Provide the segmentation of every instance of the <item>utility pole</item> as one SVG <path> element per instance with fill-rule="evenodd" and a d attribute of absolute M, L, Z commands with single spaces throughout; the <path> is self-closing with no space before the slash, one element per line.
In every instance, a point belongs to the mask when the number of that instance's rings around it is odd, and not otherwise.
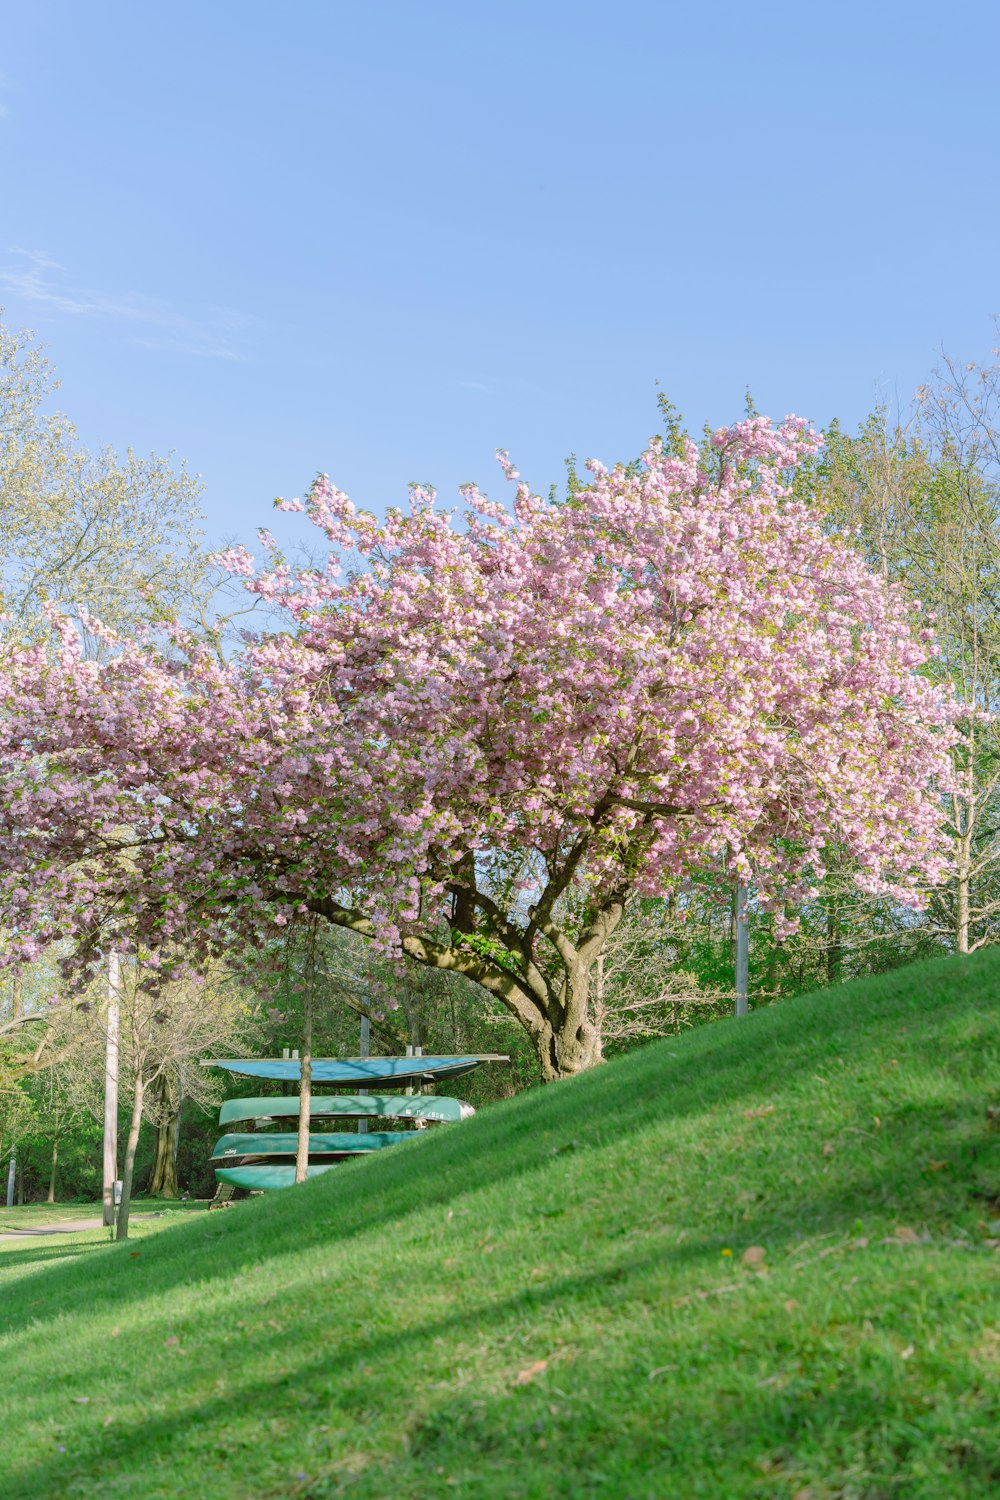
<path fill-rule="evenodd" d="M 749 952 L 749 930 L 747 916 L 747 905 L 748 891 L 746 885 L 740 884 L 736 886 L 735 911 L 736 957 L 735 969 L 736 991 L 736 1017 L 748 1015 L 748 974 Z"/>
<path fill-rule="evenodd" d="M 16 1140 L 12 1143 L 8 1175 L 6 1198 L 6 1208 L 12 1208 L 14 1201 L 15 1185 L 17 1165 L 17 1147 Z M 12 1019 L 16 1020 L 20 1018 L 23 1013 L 21 982 L 21 972 L 19 968 L 14 971 L 13 982 Z"/>
<path fill-rule="evenodd" d="M 16 1140 L 10 1144 L 10 1166 L 7 1170 L 7 1208 L 13 1209 L 13 1185 L 18 1174 L 18 1144 Z M 21 1006 L 21 968 L 13 970 L 13 1001 L 10 1010 L 10 1020 L 20 1020 L 25 1008 Z"/>
<path fill-rule="evenodd" d="M 103 1222 L 105 1226 L 113 1226 L 116 1218 L 115 1185 L 117 1178 L 118 1110 L 120 1011 L 120 959 L 117 950 L 111 950 L 108 962 L 108 1006 L 107 1010 L 103 1158 Z"/>

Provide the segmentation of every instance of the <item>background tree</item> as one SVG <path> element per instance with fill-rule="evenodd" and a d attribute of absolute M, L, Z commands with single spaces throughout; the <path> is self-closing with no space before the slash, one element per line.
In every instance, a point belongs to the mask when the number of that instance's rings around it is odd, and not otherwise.
<path fill-rule="evenodd" d="M 48 1179 L 46 1201 L 51 1204 L 56 1203 L 60 1148 L 67 1134 L 79 1128 L 82 1122 L 79 1112 L 62 1091 L 53 1070 L 49 1069 L 37 1074 L 32 1081 L 31 1091 L 36 1107 L 36 1123 L 26 1144 L 30 1156 L 43 1158 L 38 1164 L 39 1173 L 44 1172 Z"/>
<path fill-rule="evenodd" d="M 151 1109 L 157 1126 L 165 1120 L 163 1099 L 179 1076 L 183 1078 L 187 1097 L 199 1104 L 217 1103 L 220 1092 L 217 1081 L 197 1065 L 202 1056 L 252 1042 L 245 994 L 217 966 L 208 974 L 161 985 L 156 974 L 139 961 L 125 965 L 121 995 L 121 1029 L 122 1093 L 132 1099 L 122 1178 L 122 1195 L 116 1219 L 116 1239 L 127 1239 L 137 1146 L 144 1111 Z M 160 1162 L 160 1179 L 168 1174 Z"/>
<path fill-rule="evenodd" d="M 511 1067 L 480 1070 L 461 1079 L 462 1093 L 475 1107 L 512 1094 L 535 1078 L 534 1060 L 525 1034 L 505 1008 L 454 971 L 418 966 L 402 962 L 352 931 L 319 923 L 316 931 L 314 1045 L 315 1056 L 352 1056 L 358 1053 L 362 1018 L 370 1022 L 372 1055 L 402 1054 L 408 1046 L 419 1046 L 429 1053 L 504 1053 L 511 1056 Z M 308 974 L 295 928 L 290 941 L 284 936 L 270 944 L 258 963 L 248 965 L 247 980 L 259 996 L 261 1022 L 270 1051 L 300 1046 L 303 1015 L 302 995 Z"/>
<path fill-rule="evenodd" d="M 180 617 L 211 621 L 211 595 L 219 575 L 200 546 L 199 484 L 171 458 L 87 451 L 68 418 L 51 408 L 58 381 L 32 333 L 9 330 L 0 323 L 0 570 L 8 642 L 45 636 L 51 627 L 43 611 L 50 602 L 75 620 L 87 655 L 106 654 L 110 645 L 104 627 L 127 632 Z M 36 963 L 25 967 L 26 998 L 0 1005 L 0 1061 L 10 1109 L 16 1092 L 33 1101 L 33 1165 L 47 1131 L 52 1152 L 57 1151 L 58 1119 L 65 1109 L 65 1080 L 83 1065 L 73 1004 L 94 1004 L 84 996 L 73 1002 L 52 966 Z M 158 1077 L 150 1102 L 163 1121 L 157 1164 L 158 1181 L 169 1192 L 172 1161 L 166 1146 L 176 1139 L 177 1080 L 168 1067 Z M 90 629 L 94 612 L 101 616 L 102 627 Z"/>
<path fill-rule="evenodd" d="M 217 1050 L 251 1051 L 261 1043 L 254 996 L 233 972 L 216 963 L 204 976 L 158 985 L 154 972 L 133 963 L 124 964 L 120 1028 L 120 1107 L 130 1111 L 130 1135 L 123 1176 L 130 1198 L 139 1159 L 139 1133 L 144 1119 L 152 1128 L 149 1193 L 165 1197 L 178 1196 L 177 1165 L 181 1107 L 186 1102 L 193 1120 L 203 1115 L 204 1155 L 218 1133 L 215 1115 L 221 1093 L 220 1080 L 197 1065 L 203 1054 Z M 20 1065 L 8 1097 L 8 1116 L 15 1101 L 19 1107 L 18 1138 L 26 1144 L 25 1164 L 34 1193 L 54 1168 L 57 1154 L 68 1168 L 67 1189 L 88 1194 L 100 1185 L 106 1026 L 106 983 L 102 978 L 89 985 L 72 1005 L 43 1006 L 35 1032 L 35 1060 L 30 1072 Z M 30 988 L 37 991 L 40 976 L 29 973 Z M 127 1201 L 121 1217 L 124 1238 L 128 1213 Z"/>
<path fill-rule="evenodd" d="M 33 1165 L 38 1137 L 54 1102 L 47 1084 L 46 1071 L 53 1041 L 57 1035 L 56 1012 L 64 1008 L 56 1006 L 52 992 L 57 970 L 50 954 L 46 959 L 27 966 L 17 965 L 8 968 L 0 988 L 0 1163 L 7 1163 L 12 1151 L 17 1151 L 20 1176 L 19 1191 L 23 1188 L 24 1170 Z M 4 1171 L 0 1191 L 6 1187 L 6 1175 Z"/>
<path fill-rule="evenodd" d="M 680 900 L 641 899 L 633 902 L 596 963 L 590 1013 L 606 1054 L 622 1052 L 639 1041 L 670 1034 L 733 1010 L 733 955 L 728 946 L 720 964 L 708 964 L 703 950 L 700 965 L 685 967 L 686 956 L 692 952 L 696 918 L 690 892 Z"/>
<path fill-rule="evenodd" d="M 31 332 L 9 330 L 0 324 L 0 571 L 6 611 L 20 631 L 35 632 L 43 623 L 42 606 L 47 602 L 61 603 L 85 623 L 87 610 L 114 630 L 128 631 L 147 621 L 205 615 L 216 577 L 200 544 L 199 483 L 169 457 L 87 451 L 68 418 L 48 408 L 58 382 Z M 89 640 L 93 650 L 102 648 L 99 636 Z"/>
<path fill-rule="evenodd" d="M 961 701 L 975 711 L 965 718 L 953 752 L 956 776 L 945 803 L 951 850 L 949 879 L 933 891 L 930 913 L 934 931 L 963 953 L 1000 937 L 1000 720 L 991 717 L 1000 704 L 1000 367 L 959 366 L 947 359 L 943 370 L 924 388 L 906 422 L 890 423 L 886 411 L 877 409 L 853 438 L 832 430 L 817 487 L 817 501 L 836 528 L 857 537 L 874 567 L 914 593 L 934 622 L 940 653 L 923 668 L 925 674 L 954 685 Z M 911 925 L 913 941 L 923 942 L 923 934 Z"/>

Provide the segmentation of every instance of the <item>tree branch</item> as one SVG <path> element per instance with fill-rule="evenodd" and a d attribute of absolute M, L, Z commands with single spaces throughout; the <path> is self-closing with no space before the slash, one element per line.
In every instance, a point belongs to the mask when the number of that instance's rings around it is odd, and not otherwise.
<path fill-rule="evenodd" d="M 408 936 L 402 940 L 403 952 L 416 962 L 428 967 L 461 973 L 501 999 L 530 1031 L 545 1015 L 542 1002 L 517 975 L 492 964 L 482 956 L 444 945 L 427 938 Z M 334 925 L 346 928 L 369 940 L 374 940 L 378 934 L 370 919 L 358 909 L 345 907 L 330 898 L 320 898 L 299 898 L 308 909 Z"/>

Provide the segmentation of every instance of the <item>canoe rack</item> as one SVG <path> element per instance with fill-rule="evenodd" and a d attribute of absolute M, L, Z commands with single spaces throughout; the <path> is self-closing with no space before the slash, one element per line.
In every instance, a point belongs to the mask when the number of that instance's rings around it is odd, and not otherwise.
<path fill-rule="evenodd" d="M 487 1063 L 510 1061 L 505 1054 L 424 1055 L 421 1048 L 408 1048 L 405 1057 L 312 1058 L 310 1083 L 331 1085 L 350 1092 L 311 1094 L 307 1178 L 325 1174 L 342 1161 L 410 1141 L 421 1131 L 459 1122 L 474 1115 L 473 1107 L 459 1099 L 414 1090 L 459 1077 Z M 298 1118 L 301 1112 L 300 1095 L 265 1095 L 224 1101 L 220 1114 L 220 1126 L 230 1128 L 214 1146 L 211 1158 L 219 1185 L 211 1206 L 225 1207 L 237 1189 L 256 1193 L 295 1185 Z M 219 1068 L 233 1074 L 281 1083 L 301 1082 L 301 1059 L 286 1049 L 283 1058 L 203 1059 L 202 1066 Z M 312 1121 L 336 1121 L 336 1128 L 313 1132 Z M 394 1093 L 372 1092 L 381 1086 L 405 1090 Z M 342 1129 L 349 1121 L 355 1129 Z M 385 1128 L 392 1121 L 398 1128 Z"/>

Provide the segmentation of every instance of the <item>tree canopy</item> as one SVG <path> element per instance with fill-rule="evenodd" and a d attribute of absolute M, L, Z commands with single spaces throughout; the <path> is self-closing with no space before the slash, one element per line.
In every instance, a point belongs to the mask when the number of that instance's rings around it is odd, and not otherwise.
<path fill-rule="evenodd" d="M 155 954 L 184 944 L 204 953 L 315 913 L 415 962 L 460 972 L 501 1000 L 531 1036 L 546 1078 L 575 1072 L 597 1060 L 601 1045 L 587 1013 L 592 971 L 634 894 L 667 895 L 710 862 L 730 881 L 752 882 L 776 921 L 823 878 L 831 849 L 850 861 L 859 887 L 916 906 L 945 868 L 939 794 L 951 784 L 957 707 L 948 688 L 922 674 L 936 647 L 918 604 L 820 523 L 795 486 L 796 471 L 820 442 L 802 421 L 753 418 L 716 433 L 708 450 L 654 442 L 638 464 L 609 471 L 592 463 L 589 485 L 547 502 L 518 482 L 511 512 L 470 487 L 461 518 L 415 487 L 408 507 L 378 522 L 320 476 L 305 502 L 283 502 L 284 511 L 304 510 L 333 548 L 326 566 L 294 570 L 263 532 L 269 562 L 261 573 L 239 547 L 223 559 L 287 624 L 251 639 L 231 661 L 176 627 L 168 651 L 151 639 L 120 639 L 105 661 L 86 660 L 75 626 L 58 620 L 58 644 L 11 648 L 1 673 L 0 921 L 16 934 L 11 955 L 28 960 L 58 934 L 88 947 L 110 932 Z M 361 566 L 342 574 L 341 555 L 360 557 Z"/>

